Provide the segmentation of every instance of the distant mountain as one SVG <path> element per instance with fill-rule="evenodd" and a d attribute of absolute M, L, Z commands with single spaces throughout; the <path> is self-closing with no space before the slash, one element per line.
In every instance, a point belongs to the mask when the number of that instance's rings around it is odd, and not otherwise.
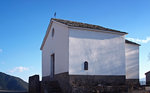
<path fill-rule="evenodd" d="M 146 81 L 146 78 L 141 78 L 140 81 Z"/>
<path fill-rule="evenodd" d="M 4 73 L 0 72 L 0 90 L 14 90 L 23 91 L 27 91 L 28 89 L 28 83 L 17 77 L 11 76 Z"/>
<path fill-rule="evenodd" d="M 140 81 L 141 86 L 142 85 L 146 85 L 146 78 L 141 78 Z"/>

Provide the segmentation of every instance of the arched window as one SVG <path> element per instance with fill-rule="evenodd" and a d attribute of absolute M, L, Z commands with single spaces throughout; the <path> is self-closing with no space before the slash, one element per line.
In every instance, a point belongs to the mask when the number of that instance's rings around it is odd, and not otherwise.
<path fill-rule="evenodd" d="M 52 35 L 51 33 L 52 37 L 54 37 L 54 36 L 55 31 L 53 27 L 52 31 Z"/>
<path fill-rule="evenodd" d="M 88 62 L 86 60 L 84 63 L 84 70 L 88 70 Z"/>

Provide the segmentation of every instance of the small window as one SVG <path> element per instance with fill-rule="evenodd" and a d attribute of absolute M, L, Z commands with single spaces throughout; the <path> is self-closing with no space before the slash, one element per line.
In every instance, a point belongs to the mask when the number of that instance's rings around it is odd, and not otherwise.
<path fill-rule="evenodd" d="M 84 70 L 88 70 L 88 62 L 86 60 L 84 63 Z"/>
<path fill-rule="evenodd" d="M 52 35 L 51 33 L 52 37 L 54 37 L 54 36 L 55 31 L 53 27 L 52 31 Z"/>

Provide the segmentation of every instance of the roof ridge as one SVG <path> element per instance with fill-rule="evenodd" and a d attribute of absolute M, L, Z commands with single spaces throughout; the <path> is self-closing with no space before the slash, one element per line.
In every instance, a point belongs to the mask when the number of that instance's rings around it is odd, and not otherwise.
<path fill-rule="evenodd" d="M 50 20 L 54 20 L 61 23 L 65 24 L 69 26 L 79 27 L 86 28 L 95 29 L 109 31 L 117 32 L 121 33 L 128 34 L 128 33 L 117 30 L 112 29 L 101 26 L 87 23 L 80 22 L 67 20 L 61 19 L 53 18 Z"/>

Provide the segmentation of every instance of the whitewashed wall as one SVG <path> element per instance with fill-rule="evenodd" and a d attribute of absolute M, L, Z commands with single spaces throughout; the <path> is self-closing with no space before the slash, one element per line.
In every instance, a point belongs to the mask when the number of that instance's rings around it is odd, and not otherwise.
<path fill-rule="evenodd" d="M 139 46 L 138 45 L 130 44 L 126 43 L 125 45 L 126 57 L 126 79 L 139 79 Z"/>
<path fill-rule="evenodd" d="M 50 32 L 44 46 L 42 50 L 42 75 L 43 77 L 46 76 L 50 75 L 50 69 L 51 71 L 50 67 L 51 63 L 50 65 L 51 60 L 50 57 L 51 59 L 51 54 L 55 53 L 55 74 L 61 73 L 64 72 L 68 72 L 69 66 L 68 67 L 69 61 L 69 37 L 68 28 L 62 24 L 55 22 L 53 22 L 51 29 L 52 30 L 53 27 L 55 30 L 54 36 L 52 39 L 51 33 L 52 31 L 50 31 Z"/>
<path fill-rule="evenodd" d="M 124 36 L 114 34 L 99 32 L 81 30 L 73 29 L 69 29 L 69 74 L 74 75 L 125 75 L 125 43 Z M 85 71 L 84 68 L 84 61 L 88 61 L 89 65 L 89 70 Z"/>

